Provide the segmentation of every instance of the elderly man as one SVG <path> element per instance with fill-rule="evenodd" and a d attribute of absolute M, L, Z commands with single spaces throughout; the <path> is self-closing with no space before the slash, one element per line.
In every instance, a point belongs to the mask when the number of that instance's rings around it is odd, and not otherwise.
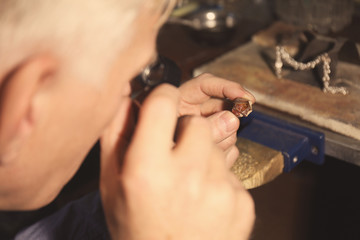
<path fill-rule="evenodd" d="M 129 82 L 153 59 L 157 32 L 173 5 L 171 0 L 0 0 L 0 208 L 3 212 L 36 210 L 50 204 L 76 172 L 88 152 L 97 140 L 101 139 L 101 156 L 100 199 L 96 193 L 90 202 L 99 202 L 98 218 L 84 210 L 68 218 L 70 212 L 87 205 L 80 202 L 71 202 L 64 208 L 42 220 L 27 225 L 16 235 L 15 239 L 92 239 L 107 238 L 108 234 L 114 239 L 247 239 L 250 233 L 254 219 L 254 207 L 250 196 L 228 169 L 239 154 L 234 144 L 239 121 L 231 112 L 223 111 L 221 99 L 243 97 L 254 101 L 253 96 L 235 83 L 207 75 L 203 75 L 177 88 L 165 84 L 158 87 L 148 96 L 141 107 L 135 124 L 131 102 Z M 96 226 L 106 226 L 105 228 L 96 232 Z M 95 204 L 88 208 L 88 212 L 94 211 Z M 6 223 L 6 216 L 2 215 L 1 223 Z"/>

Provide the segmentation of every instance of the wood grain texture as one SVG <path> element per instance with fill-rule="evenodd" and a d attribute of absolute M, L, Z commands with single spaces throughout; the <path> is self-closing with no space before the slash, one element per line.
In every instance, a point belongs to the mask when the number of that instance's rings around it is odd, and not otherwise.
<path fill-rule="evenodd" d="M 194 75 L 199 75 L 200 73 L 207 72 L 231 80 L 238 82 L 255 95 L 257 102 L 265 106 L 289 113 L 319 126 L 358 140 L 360 140 L 360 89 L 356 87 L 350 88 L 350 94 L 345 96 L 338 94 L 324 94 L 320 88 L 286 79 L 277 79 L 274 74 L 271 67 L 263 58 L 261 54 L 261 48 L 254 43 L 250 42 L 195 70 Z M 360 86 L 356 81 L 360 81 L 360 73 L 355 72 L 354 76 L 354 70 L 350 70 L 350 72 L 355 78 L 353 84 Z"/>
<path fill-rule="evenodd" d="M 231 169 L 237 177 L 243 184 L 247 189 L 251 189 L 260 186 L 269 182 L 274 179 L 278 176 L 283 172 L 284 165 L 284 161 L 282 153 L 246 139 L 242 138 L 238 138 L 237 142 L 237 146 L 240 152 L 240 154 L 237 160 Z"/>

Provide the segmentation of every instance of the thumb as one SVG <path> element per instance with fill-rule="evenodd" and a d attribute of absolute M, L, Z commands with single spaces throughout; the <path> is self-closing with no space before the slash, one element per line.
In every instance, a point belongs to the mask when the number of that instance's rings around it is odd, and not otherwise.
<path fill-rule="evenodd" d="M 210 120 L 211 127 L 212 129 L 212 134 L 216 143 L 218 143 L 222 141 L 230 136 L 237 131 L 240 125 L 239 119 L 233 114 L 231 112 L 227 111 L 220 111 L 208 117 L 208 120 Z"/>

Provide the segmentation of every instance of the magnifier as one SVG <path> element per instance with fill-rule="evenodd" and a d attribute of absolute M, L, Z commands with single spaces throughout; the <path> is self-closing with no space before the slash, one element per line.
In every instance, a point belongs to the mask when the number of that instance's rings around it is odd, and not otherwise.
<path fill-rule="evenodd" d="M 145 68 L 138 76 L 137 75 L 131 83 L 132 91 L 131 97 L 141 102 L 152 89 L 159 85 L 163 83 L 168 83 L 173 85 L 177 87 L 180 85 L 181 77 L 181 71 L 175 62 L 159 54 L 156 60 Z"/>

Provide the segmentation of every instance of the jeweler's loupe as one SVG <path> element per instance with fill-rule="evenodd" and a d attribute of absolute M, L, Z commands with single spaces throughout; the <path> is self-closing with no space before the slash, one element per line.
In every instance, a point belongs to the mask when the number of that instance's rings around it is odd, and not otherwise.
<path fill-rule="evenodd" d="M 141 74 L 137 76 L 137 79 L 141 81 L 144 85 L 152 87 L 156 86 L 162 83 L 169 83 L 179 87 L 180 83 L 181 77 L 181 72 L 178 66 L 171 60 L 160 55 L 159 54 L 156 61 L 146 67 Z"/>
<path fill-rule="evenodd" d="M 139 75 L 135 77 L 134 81 L 131 82 L 132 88 L 132 97 L 135 98 L 138 96 L 150 91 L 150 90 L 163 83 L 168 83 L 173 85 L 177 87 L 180 85 L 181 77 L 181 71 L 177 64 L 171 60 L 163 56 L 159 55 L 156 60 L 151 64 L 146 67 Z"/>

